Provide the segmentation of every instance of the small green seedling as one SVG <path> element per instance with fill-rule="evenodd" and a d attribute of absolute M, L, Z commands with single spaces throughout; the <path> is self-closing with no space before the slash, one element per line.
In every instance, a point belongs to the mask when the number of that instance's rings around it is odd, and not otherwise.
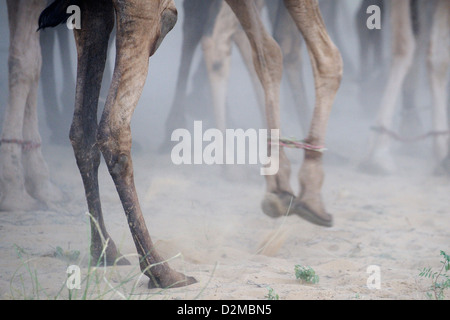
<path fill-rule="evenodd" d="M 319 276 L 315 274 L 315 270 L 310 267 L 307 267 L 299 265 L 295 265 L 295 274 L 296 278 L 303 281 L 303 282 L 308 283 L 315 284 L 319 282 Z"/>
<path fill-rule="evenodd" d="M 447 273 L 450 269 L 450 256 L 445 253 L 444 251 L 440 251 L 440 255 L 443 256 L 443 260 L 440 262 L 442 266 L 438 271 L 434 271 L 431 267 L 425 268 L 419 273 L 420 277 L 431 279 L 432 283 L 429 290 L 426 294 L 429 299 L 443 300 L 445 297 L 445 293 L 444 295 L 445 290 L 450 288 L 450 274 Z"/>
<path fill-rule="evenodd" d="M 54 257 L 68 262 L 76 262 L 78 259 L 80 255 L 80 251 L 76 250 L 66 250 L 68 251 L 63 250 L 60 246 L 57 246 L 53 254 Z"/>
<path fill-rule="evenodd" d="M 275 293 L 273 288 L 269 287 L 267 288 L 268 290 L 268 294 L 264 297 L 267 298 L 269 300 L 279 300 L 279 295 Z"/>

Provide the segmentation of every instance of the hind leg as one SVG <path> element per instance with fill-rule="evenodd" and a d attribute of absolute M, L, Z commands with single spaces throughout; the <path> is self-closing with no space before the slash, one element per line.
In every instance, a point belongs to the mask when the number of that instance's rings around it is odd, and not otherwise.
<path fill-rule="evenodd" d="M 114 182 L 122 204 L 137 251 L 139 255 L 141 271 L 150 278 L 149 287 L 175 287 L 188 285 L 197 281 L 193 278 L 188 277 L 170 268 L 167 262 L 159 255 L 154 246 L 149 233 L 140 207 L 134 182 L 134 173 L 131 155 L 131 118 L 142 92 L 147 75 L 149 58 L 155 51 L 165 35 L 175 24 L 177 14 L 173 1 L 139 1 L 129 2 L 114 0 L 118 24 L 117 28 L 116 65 L 114 70 L 112 83 L 101 119 L 97 137 L 97 142 L 105 159 L 110 174 Z"/>
<path fill-rule="evenodd" d="M 83 183 L 89 212 L 91 216 L 91 254 L 94 263 L 112 265 L 116 263 L 121 264 L 129 264 L 126 260 L 121 257 L 113 241 L 107 232 L 103 217 L 100 199 L 98 180 L 98 168 L 100 164 L 100 151 L 96 142 L 96 136 L 98 128 L 97 117 L 97 110 L 101 84 L 106 60 L 109 36 L 114 24 L 114 18 L 113 7 L 109 0 L 104 1 L 86 2 L 81 9 L 84 25 L 82 29 L 74 31 L 78 54 L 77 85 L 74 114 L 70 132 L 70 139 Z M 104 256 L 102 253 L 107 240 L 108 244 Z"/>

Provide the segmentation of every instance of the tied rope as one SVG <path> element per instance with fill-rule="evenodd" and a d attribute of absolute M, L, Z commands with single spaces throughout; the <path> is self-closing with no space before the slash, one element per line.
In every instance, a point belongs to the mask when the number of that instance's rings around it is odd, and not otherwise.
<path fill-rule="evenodd" d="M 308 143 L 303 140 L 298 140 L 294 138 L 280 138 L 278 143 L 280 146 L 288 148 L 301 149 L 318 152 L 322 153 L 327 150 L 324 146 L 316 146 Z M 269 140 L 269 144 L 271 144 L 270 138 Z"/>
<path fill-rule="evenodd" d="M 37 148 L 41 147 L 41 143 L 36 143 L 31 141 L 27 141 L 15 139 L 1 139 L 0 141 L 0 145 L 3 144 L 9 143 L 10 144 L 17 144 L 22 146 L 22 150 L 25 151 L 30 151 Z"/>
<path fill-rule="evenodd" d="M 433 137 L 443 135 L 449 135 L 450 131 L 431 131 L 427 133 L 420 135 L 416 137 L 402 137 L 400 136 L 396 133 L 382 126 L 378 127 L 371 127 L 371 131 L 372 130 L 378 133 L 383 133 L 388 135 L 394 139 L 401 142 L 410 143 L 420 141 L 430 137 Z"/>

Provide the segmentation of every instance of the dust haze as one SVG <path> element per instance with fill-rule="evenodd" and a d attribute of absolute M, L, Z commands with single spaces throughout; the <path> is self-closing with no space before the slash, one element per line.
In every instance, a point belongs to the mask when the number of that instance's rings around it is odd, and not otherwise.
<path fill-rule="evenodd" d="M 428 283 L 417 275 L 423 267 L 439 268 L 439 250 L 450 251 L 449 177 L 435 174 L 432 139 L 409 143 L 392 142 L 392 153 L 398 168 L 392 175 L 382 176 L 369 174 L 360 170 L 359 165 L 366 154 L 390 67 L 390 26 L 388 14 L 382 16 L 382 29 L 372 31 L 382 33 L 383 45 L 380 65 L 361 78 L 357 28 L 367 27 L 356 23 L 355 17 L 360 1 L 340 0 L 337 30 L 328 30 L 344 56 L 344 75 L 328 124 L 324 162 L 325 179 L 322 194 L 327 210 L 334 216 L 335 224 L 332 228 L 320 228 L 296 216 L 273 219 L 263 214 L 260 204 L 265 192 L 265 183 L 257 165 L 208 166 L 204 165 L 174 165 L 169 154 L 160 154 L 158 149 L 164 142 L 165 122 L 174 98 L 181 52 L 183 19 L 182 0 L 175 0 L 178 10 L 178 22 L 151 59 L 147 80 L 132 121 L 134 175 L 141 206 L 152 239 L 166 258 L 175 257 L 170 263 L 174 268 L 197 278 L 199 283 L 186 288 L 166 290 L 147 289 L 145 278 L 139 278 L 138 260 L 121 203 L 104 162 L 100 165 L 100 191 L 106 227 L 123 254 L 131 256 L 132 266 L 108 268 L 107 273 L 114 284 L 134 269 L 137 286 L 131 295 L 131 282 L 119 289 L 133 298 L 168 299 L 265 299 L 269 288 L 273 288 L 281 299 L 425 299 Z M 54 255 L 56 247 L 80 251 L 79 260 L 69 263 L 80 265 L 83 276 L 87 274 L 89 249 L 89 226 L 83 186 L 69 140 L 70 118 L 61 143 L 52 141 L 43 94 L 40 89 L 38 105 L 43 154 L 48 164 L 52 181 L 66 194 L 66 201 L 47 209 L 30 212 L 0 212 L 0 299 L 38 298 L 16 248 L 21 248 L 38 277 L 42 288 L 40 298 L 56 295 L 65 279 L 68 262 Z M 265 127 L 251 80 L 237 48 L 233 47 L 227 99 L 227 128 L 258 129 Z M 195 89 L 193 77 L 202 60 L 201 47 L 196 52 L 189 82 L 190 95 L 186 105 L 186 127 L 191 129 L 195 120 L 202 120 L 207 127 L 215 127 L 212 101 L 207 90 Z M 62 65 L 57 41 L 54 51 L 56 94 L 60 110 L 73 112 L 73 91 L 63 92 L 63 75 L 69 71 L 76 76 L 76 48 L 71 32 L 62 24 L 70 39 L 70 52 L 61 53 L 70 57 L 71 64 Z M 8 99 L 8 56 L 9 36 L 6 3 L 1 1 L 0 9 L 0 124 Z M 420 118 L 415 137 L 432 130 L 431 99 L 425 59 L 419 66 L 420 78 L 414 93 Z M 281 130 L 284 136 L 304 138 L 287 80 L 283 79 L 281 91 Z M 303 44 L 303 68 L 301 76 L 305 84 L 309 109 L 314 107 L 314 81 L 306 48 Z M 320 276 L 320 283 L 307 286 L 295 279 L 294 265 L 311 265 Z M 303 150 L 287 149 L 287 154 L 292 163 L 291 186 L 298 192 L 298 173 L 303 157 Z M 380 265 L 382 277 L 381 290 L 369 290 L 366 284 L 369 265 Z M 114 64 L 114 44 L 109 52 L 104 84 L 108 84 Z M 400 96 L 393 130 L 399 132 L 402 100 Z M 103 88 L 99 108 L 103 107 L 108 88 Z M 120 299 L 122 295 L 111 291 L 104 298 Z M 67 290 L 62 290 L 58 298 L 67 299 Z M 264 9 L 264 20 L 269 29 L 269 21 Z M 18 274 L 25 280 L 22 288 Z M 330 19 L 324 14 L 326 24 Z"/>

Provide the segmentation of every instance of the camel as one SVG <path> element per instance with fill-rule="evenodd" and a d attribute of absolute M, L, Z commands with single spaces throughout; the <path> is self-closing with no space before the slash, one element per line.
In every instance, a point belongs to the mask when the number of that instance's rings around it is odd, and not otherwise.
<path fill-rule="evenodd" d="M 410 11 L 411 1 L 406 0 L 391 1 L 392 49 L 392 56 L 391 69 L 372 136 L 368 155 L 361 165 L 362 169 L 375 173 L 388 174 L 393 172 L 397 168 L 390 152 L 390 143 L 395 135 L 392 128 L 398 98 L 408 72 L 412 66 L 417 48 Z M 448 70 L 450 62 L 449 48 L 450 40 L 450 3 L 445 0 L 438 0 L 435 5 L 432 19 L 432 24 L 429 39 L 427 64 L 432 95 L 432 121 L 433 131 L 423 136 L 433 136 L 435 166 L 439 166 L 448 153 L 448 129 L 447 102 L 448 94 L 447 90 Z"/>
<path fill-rule="evenodd" d="M 9 94 L 1 136 L 0 155 L 0 210 L 8 211 L 21 210 L 29 210 L 51 205 L 53 202 L 63 200 L 63 193 L 50 181 L 48 167 L 43 157 L 41 147 L 41 139 L 38 128 L 37 107 L 37 96 L 41 65 L 41 54 L 39 42 L 39 35 L 36 31 L 38 16 L 46 4 L 45 0 L 20 1 L 14 0 L 7 0 L 10 35 L 9 60 Z"/>
<path fill-rule="evenodd" d="M 78 55 L 77 85 L 74 117 L 70 132 L 70 138 L 85 188 L 89 211 L 92 217 L 91 226 L 92 237 L 91 254 L 100 260 L 103 247 L 102 238 L 108 240 L 105 253 L 107 263 L 123 261 L 104 225 L 99 194 L 97 173 L 102 153 L 121 200 L 140 259 L 140 270 L 149 277 L 149 287 L 177 287 L 196 283 L 195 279 L 173 270 L 155 249 L 141 211 L 134 183 L 131 150 L 132 139 L 130 125 L 132 115 L 140 97 L 147 75 L 149 59 L 156 51 L 177 20 L 177 11 L 173 0 L 153 0 L 149 1 L 129 0 L 101 0 L 95 1 L 77 0 L 81 9 L 83 25 L 80 30 L 74 30 Z M 314 146 L 324 146 L 328 117 L 342 77 L 342 61 L 339 51 L 329 38 L 316 0 L 285 0 L 284 3 L 302 34 L 309 49 L 315 80 L 316 103 L 307 141 L 313 148 L 305 150 L 305 158 L 299 174 L 301 189 L 299 195 L 295 197 L 289 183 L 290 164 L 281 147 L 279 154 L 280 169 L 276 175 L 266 177 L 266 195 L 263 201 L 273 216 L 281 216 L 290 211 L 318 224 L 330 227 L 333 223 L 332 216 L 326 212 L 320 193 L 324 177 L 322 165 L 322 155 Z M 280 48 L 264 27 L 254 1 L 226 0 L 236 15 L 248 37 L 253 51 L 254 66 L 264 90 L 266 106 L 265 110 L 267 129 L 279 129 L 279 89 L 282 71 L 282 57 Z M 116 63 L 107 101 L 99 124 L 96 116 L 101 79 L 105 64 L 108 40 L 114 25 L 114 14 L 116 18 Z M 57 0 L 40 15 L 40 29 L 66 19 L 64 9 L 75 1 Z M 94 223 L 100 227 L 95 229 Z"/>

